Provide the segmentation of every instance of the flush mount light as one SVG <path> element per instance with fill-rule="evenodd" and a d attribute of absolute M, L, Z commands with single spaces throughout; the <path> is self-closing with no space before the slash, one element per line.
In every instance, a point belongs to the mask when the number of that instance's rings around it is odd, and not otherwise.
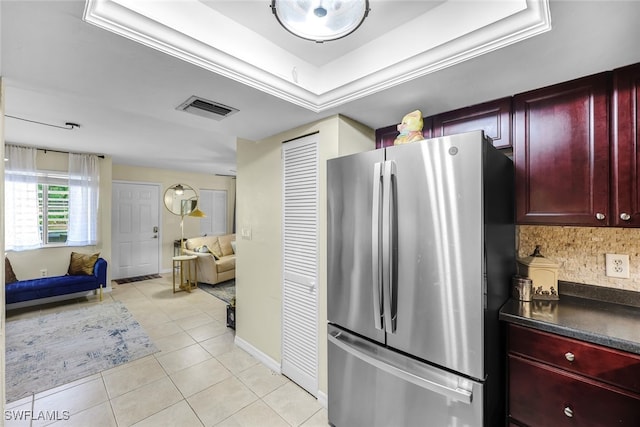
<path fill-rule="evenodd" d="M 271 9 L 279 23 L 288 31 L 297 36 L 307 40 L 311 40 L 320 43 L 345 37 L 355 31 L 362 23 L 370 11 L 368 0 L 272 0 Z"/>

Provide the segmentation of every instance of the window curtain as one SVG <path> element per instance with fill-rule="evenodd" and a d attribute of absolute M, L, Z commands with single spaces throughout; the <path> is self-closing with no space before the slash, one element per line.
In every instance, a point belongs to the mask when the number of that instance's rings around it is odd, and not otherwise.
<path fill-rule="evenodd" d="M 37 150 L 33 148 L 5 145 L 5 156 L 8 160 L 5 164 L 5 249 L 17 251 L 36 249 L 41 245 L 39 221 L 38 190 L 36 159 Z"/>
<path fill-rule="evenodd" d="M 69 153 L 69 220 L 67 242 L 67 246 L 76 246 L 95 245 L 98 241 L 98 236 L 99 178 L 99 164 L 97 155 Z"/>

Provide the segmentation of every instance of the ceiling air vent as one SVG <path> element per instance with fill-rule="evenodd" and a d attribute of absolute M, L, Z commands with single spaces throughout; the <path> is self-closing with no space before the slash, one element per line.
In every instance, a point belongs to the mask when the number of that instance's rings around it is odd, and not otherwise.
<path fill-rule="evenodd" d="M 233 114 L 240 110 L 225 105 L 194 96 L 192 96 L 176 108 L 176 109 L 216 120 L 220 120 Z"/>

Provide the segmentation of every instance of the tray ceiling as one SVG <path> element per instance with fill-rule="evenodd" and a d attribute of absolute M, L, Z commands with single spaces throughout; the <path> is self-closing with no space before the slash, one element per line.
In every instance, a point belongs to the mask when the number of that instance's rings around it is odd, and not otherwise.
<path fill-rule="evenodd" d="M 520 0 L 487 2 L 449 0 L 431 2 L 371 1 L 371 13 L 360 29 L 343 41 L 326 42 L 319 52 L 304 48 L 311 42 L 299 40 L 279 28 L 267 1 L 214 1 L 184 0 L 180 1 L 88 0 L 84 15 L 85 21 L 312 111 L 321 112 L 426 75 L 551 30 L 551 20 L 547 1 Z"/>

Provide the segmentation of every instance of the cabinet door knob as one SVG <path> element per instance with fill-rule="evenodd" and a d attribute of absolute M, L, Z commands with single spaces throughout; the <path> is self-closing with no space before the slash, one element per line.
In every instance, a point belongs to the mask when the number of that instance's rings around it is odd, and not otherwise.
<path fill-rule="evenodd" d="M 575 355 L 573 353 L 569 352 L 568 352 L 564 355 L 566 359 L 567 360 L 570 362 L 573 362 L 575 359 Z"/>
<path fill-rule="evenodd" d="M 603 220 L 605 219 L 605 215 L 602 213 L 596 213 L 595 217 L 596 217 L 597 220 Z"/>
<path fill-rule="evenodd" d="M 573 416 L 573 410 L 569 407 L 568 406 L 564 408 L 564 413 L 567 417 L 572 418 Z"/>
<path fill-rule="evenodd" d="M 620 219 L 622 219 L 624 221 L 629 221 L 631 217 L 628 213 L 624 213 L 624 212 L 620 214 Z"/>

